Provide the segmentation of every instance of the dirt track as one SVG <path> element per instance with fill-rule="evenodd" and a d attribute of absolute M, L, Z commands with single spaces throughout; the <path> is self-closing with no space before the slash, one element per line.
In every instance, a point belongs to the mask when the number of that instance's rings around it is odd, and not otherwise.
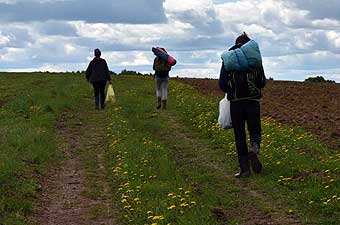
<path fill-rule="evenodd" d="M 90 112 L 83 113 L 75 115 L 71 113 L 64 113 L 57 123 L 56 128 L 58 132 L 58 142 L 59 150 L 64 154 L 66 158 L 62 164 L 56 167 L 49 172 L 48 176 L 44 177 L 42 181 L 42 191 L 38 197 L 37 203 L 36 218 L 31 219 L 39 224 L 50 225 L 88 225 L 103 224 L 107 225 L 114 224 L 118 224 L 116 218 L 117 215 L 114 209 L 106 180 L 106 170 L 104 166 L 105 163 L 102 155 L 105 150 L 105 141 L 106 137 L 104 129 L 97 125 L 95 119 L 100 119 L 104 121 L 104 112 L 100 113 Z M 92 162 L 95 157 L 95 168 L 88 165 L 90 159 Z M 94 188 L 93 184 L 97 185 Z"/>
<path fill-rule="evenodd" d="M 269 81 L 263 92 L 262 111 L 262 116 L 269 116 L 282 123 L 295 126 L 299 126 L 316 135 L 328 146 L 332 149 L 336 150 L 340 149 L 340 84 L 331 84 L 327 83 L 323 84 L 317 83 L 290 82 L 286 81 Z M 219 89 L 217 80 L 209 79 L 177 79 L 180 81 L 192 85 L 204 94 L 221 96 L 222 98 L 223 94 Z"/>

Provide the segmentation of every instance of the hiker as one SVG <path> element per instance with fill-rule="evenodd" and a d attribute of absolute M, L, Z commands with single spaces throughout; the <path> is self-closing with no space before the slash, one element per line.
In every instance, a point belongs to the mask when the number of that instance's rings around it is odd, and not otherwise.
<path fill-rule="evenodd" d="M 263 69 L 261 55 L 257 43 L 249 38 L 247 34 L 244 33 L 235 40 L 235 45 L 226 52 L 222 54 L 222 65 L 220 73 L 219 85 L 222 91 L 227 92 L 227 97 L 230 102 L 231 119 L 234 133 L 240 171 L 234 175 L 236 178 L 249 177 L 250 173 L 250 166 L 255 173 L 260 173 L 262 169 L 262 165 L 258 157 L 260 151 L 261 135 L 260 105 L 261 91 L 266 83 L 266 78 Z M 250 140 L 249 148 L 248 149 L 246 138 L 245 123 L 247 123 Z M 239 58 L 234 61 L 234 57 Z"/>
<path fill-rule="evenodd" d="M 94 52 L 94 59 L 90 62 L 86 71 L 86 77 L 87 81 L 91 82 L 93 86 L 95 98 L 95 109 L 98 110 L 99 108 L 99 103 L 101 107 L 103 110 L 105 107 L 105 87 L 108 80 L 111 85 L 112 83 L 110 73 L 108 66 L 105 60 L 101 58 L 101 52 L 99 49 L 95 49 Z"/>
<path fill-rule="evenodd" d="M 164 60 L 157 56 L 154 60 L 153 66 L 153 70 L 155 70 L 156 91 L 157 101 L 157 109 L 161 109 L 162 105 L 164 110 L 167 108 L 168 91 L 169 75 L 169 71 L 171 70 L 171 66 Z M 166 53 L 167 53 L 165 49 L 163 48 L 159 48 L 161 49 Z"/>

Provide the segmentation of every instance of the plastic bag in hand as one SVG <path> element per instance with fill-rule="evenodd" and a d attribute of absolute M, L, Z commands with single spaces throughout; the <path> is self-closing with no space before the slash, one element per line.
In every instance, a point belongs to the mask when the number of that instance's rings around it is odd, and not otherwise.
<path fill-rule="evenodd" d="M 116 101 L 116 99 L 114 91 L 112 86 L 111 83 L 108 87 L 107 91 L 106 100 L 105 100 L 106 102 L 115 103 Z"/>
<path fill-rule="evenodd" d="M 227 98 L 227 93 L 224 98 L 220 101 L 219 106 L 219 114 L 218 123 L 221 128 L 226 129 L 231 129 L 232 127 L 232 123 L 230 109 L 230 102 Z"/>

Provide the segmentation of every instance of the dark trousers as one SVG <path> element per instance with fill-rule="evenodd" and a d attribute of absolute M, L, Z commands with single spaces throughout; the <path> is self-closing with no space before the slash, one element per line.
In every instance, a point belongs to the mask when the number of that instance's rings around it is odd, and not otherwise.
<path fill-rule="evenodd" d="M 238 159 L 241 171 L 249 171 L 249 166 L 248 151 L 245 127 L 245 123 L 247 123 L 248 130 L 250 138 L 250 142 L 255 142 L 260 148 L 261 136 L 261 131 L 260 108 L 260 102 L 253 100 L 245 100 L 241 101 L 231 102 L 231 115 L 235 138 L 236 147 L 238 155 Z"/>
<path fill-rule="evenodd" d="M 105 106 L 105 89 L 107 81 L 98 81 L 96 82 L 92 82 L 93 87 L 94 91 L 95 99 L 95 104 L 96 108 L 99 108 L 99 102 L 101 103 L 101 107 L 104 108 Z"/>

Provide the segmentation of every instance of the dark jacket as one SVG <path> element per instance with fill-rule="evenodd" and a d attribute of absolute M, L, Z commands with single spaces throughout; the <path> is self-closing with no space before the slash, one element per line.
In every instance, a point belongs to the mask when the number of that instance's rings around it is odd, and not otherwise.
<path fill-rule="evenodd" d="M 247 71 L 226 71 L 223 62 L 222 64 L 220 75 L 219 84 L 221 90 L 228 94 L 226 95 L 230 101 L 249 100 L 257 100 L 262 97 L 261 90 L 265 87 L 266 83 L 266 79 L 262 65 L 260 68 Z"/>
<path fill-rule="evenodd" d="M 90 82 L 107 81 L 111 81 L 111 78 L 108 66 L 105 60 L 99 57 L 95 57 L 90 63 L 86 71 L 86 79 Z"/>
<path fill-rule="evenodd" d="M 153 66 L 153 70 L 155 70 L 155 77 L 159 79 L 169 79 L 169 72 L 171 69 L 171 67 L 167 66 L 166 63 L 157 57 L 154 60 Z M 157 64 L 161 64 L 159 65 L 157 67 Z M 159 67 L 161 68 L 156 68 Z"/>

